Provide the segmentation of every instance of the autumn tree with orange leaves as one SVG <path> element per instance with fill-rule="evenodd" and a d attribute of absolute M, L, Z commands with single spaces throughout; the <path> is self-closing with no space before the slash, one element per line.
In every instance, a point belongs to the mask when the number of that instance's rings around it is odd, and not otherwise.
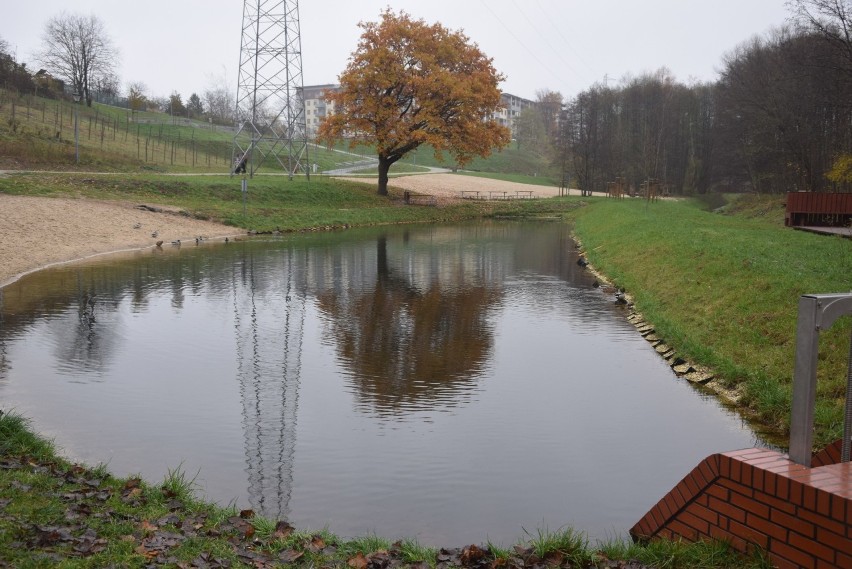
<path fill-rule="evenodd" d="M 506 146 L 510 139 L 509 130 L 492 119 L 501 102 L 498 84 L 505 78 L 492 66 L 492 61 L 461 32 L 451 32 L 439 24 L 428 25 L 424 20 L 414 20 L 404 12 L 397 14 L 388 8 L 381 15 L 381 21 L 358 24 L 364 31 L 347 67 L 339 77 L 340 90 L 324 94 L 325 100 L 334 104 L 334 111 L 319 127 L 317 139 L 330 144 L 342 138 L 348 139 L 351 146 L 361 143 L 375 144 L 379 162 L 378 195 L 387 195 L 388 174 L 390 166 L 423 144 L 432 145 L 437 160 L 443 160 L 443 152 L 448 152 L 459 166 L 463 166 L 476 156 L 488 156 L 492 150 Z"/>

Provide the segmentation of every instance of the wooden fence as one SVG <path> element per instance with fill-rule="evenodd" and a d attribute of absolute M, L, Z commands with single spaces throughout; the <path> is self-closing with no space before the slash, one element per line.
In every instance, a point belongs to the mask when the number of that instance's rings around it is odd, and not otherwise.
<path fill-rule="evenodd" d="M 787 194 L 785 220 L 785 226 L 817 226 L 840 227 L 848 226 L 852 218 L 852 193 L 832 193 L 796 192 Z"/>

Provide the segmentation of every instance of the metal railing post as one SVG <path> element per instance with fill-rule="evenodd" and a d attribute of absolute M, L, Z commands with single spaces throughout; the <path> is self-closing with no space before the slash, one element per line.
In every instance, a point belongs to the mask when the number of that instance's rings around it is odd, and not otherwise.
<path fill-rule="evenodd" d="M 810 466 L 813 441 L 813 429 L 815 405 L 817 360 L 818 354 L 819 332 L 830 327 L 839 316 L 852 314 L 852 293 L 844 294 L 821 294 L 805 295 L 800 298 L 799 305 L 793 385 L 789 458 L 798 464 Z M 843 440 L 844 448 L 848 449 L 850 441 Z M 852 403 L 847 398 L 846 405 L 847 411 Z M 849 429 L 850 425 L 845 425 L 844 433 Z M 847 377 L 847 383 L 852 382 L 852 377 Z"/>

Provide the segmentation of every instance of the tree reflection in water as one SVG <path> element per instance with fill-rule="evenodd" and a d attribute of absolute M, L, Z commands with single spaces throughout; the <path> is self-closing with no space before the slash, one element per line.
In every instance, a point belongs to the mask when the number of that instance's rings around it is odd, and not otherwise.
<path fill-rule="evenodd" d="M 416 267 L 432 268 L 433 262 L 444 263 L 443 270 L 433 273 L 417 286 L 409 273 L 394 269 L 389 261 L 387 235 L 377 238 L 375 286 L 352 291 L 352 297 L 327 292 L 319 296 L 319 306 L 331 316 L 331 327 L 339 357 L 353 379 L 359 407 L 383 415 L 397 415 L 416 409 L 434 409 L 436 405 L 456 406 L 459 402 L 456 392 L 460 386 L 474 383 L 487 361 L 493 344 L 493 333 L 488 323 L 488 309 L 500 301 L 501 295 L 497 282 L 488 283 L 478 268 L 484 265 L 477 256 L 441 257 L 440 252 L 423 252 L 409 255 L 408 260 Z"/>

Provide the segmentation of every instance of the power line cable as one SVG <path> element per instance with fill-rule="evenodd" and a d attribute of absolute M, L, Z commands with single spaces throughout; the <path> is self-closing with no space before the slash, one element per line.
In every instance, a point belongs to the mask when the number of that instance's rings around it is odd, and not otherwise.
<path fill-rule="evenodd" d="M 551 50 L 573 74 L 577 75 L 577 71 L 572 64 L 563 57 L 561 51 L 553 46 L 550 42 L 546 34 L 542 33 L 533 22 L 520 5 L 515 0 L 511 0 L 516 9 L 524 18 L 533 30 L 548 46 Z"/>
<path fill-rule="evenodd" d="M 572 52 L 577 59 L 579 61 L 590 71 L 594 74 L 594 70 L 574 46 L 572 42 L 565 36 L 555 22 L 557 19 L 542 6 L 539 0 L 536 0 L 536 4 L 539 9 L 560 37 Z"/>
<path fill-rule="evenodd" d="M 530 49 L 520 39 L 509 26 L 507 26 L 499 16 L 488 6 L 484 0 L 480 0 L 480 2 L 515 40 L 541 67 L 547 71 L 556 79 L 561 82 L 563 79 L 559 77 L 552 69 L 539 59 L 537 55 Z"/>

